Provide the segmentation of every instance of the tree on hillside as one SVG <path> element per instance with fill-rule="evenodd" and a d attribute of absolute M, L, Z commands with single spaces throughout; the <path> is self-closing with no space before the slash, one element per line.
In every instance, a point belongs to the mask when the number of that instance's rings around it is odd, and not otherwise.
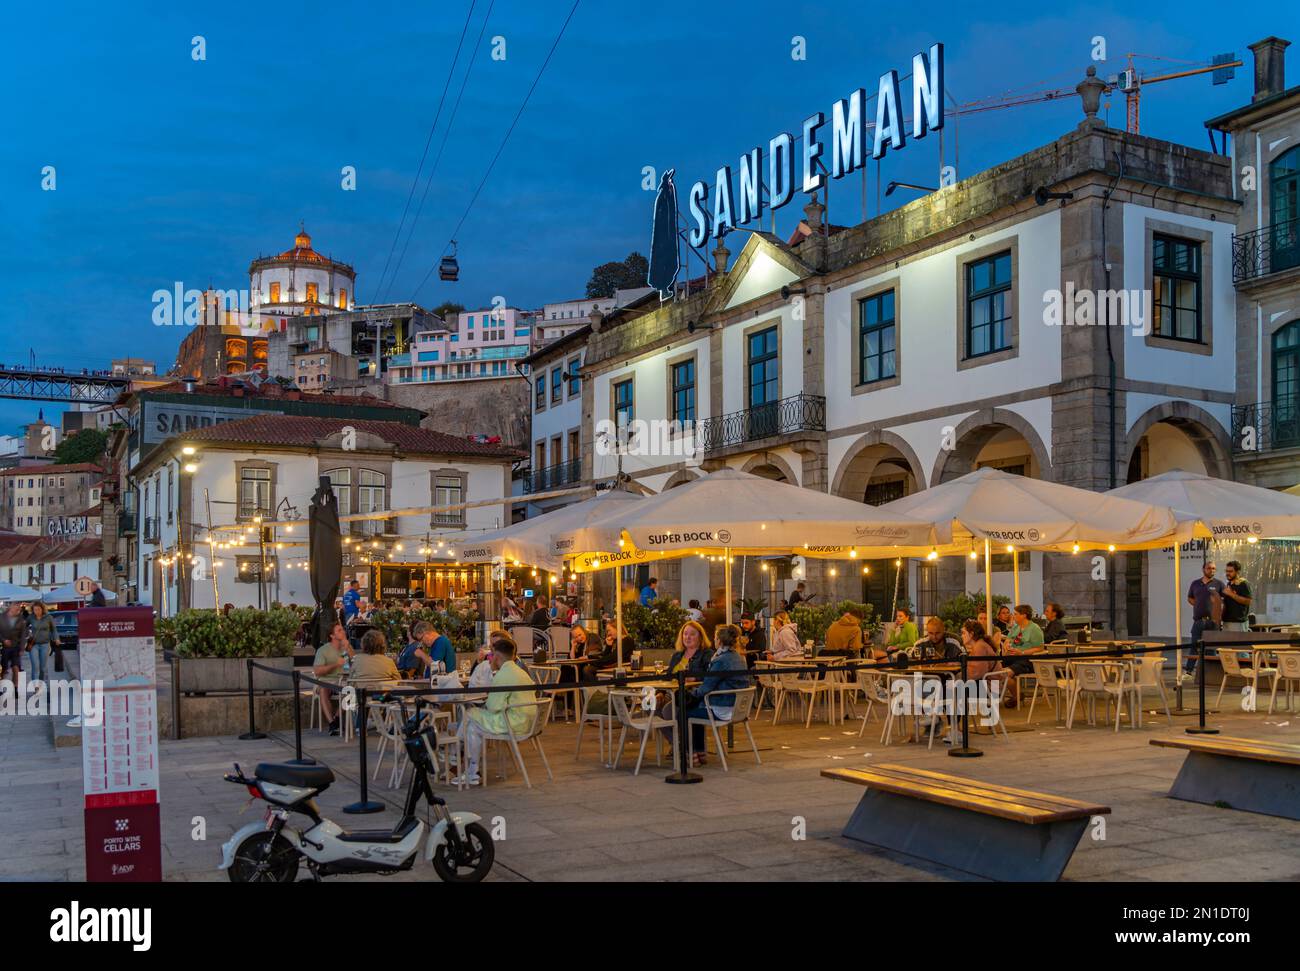
<path fill-rule="evenodd" d="M 638 252 L 632 252 L 622 261 L 604 263 L 594 269 L 586 287 L 586 298 L 603 298 L 612 297 L 617 289 L 629 289 L 645 287 L 649 268 L 647 258 Z"/>
<path fill-rule="evenodd" d="M 55 462 L 61 464 L 96 463 L 102 464 L 108 441 L 108 433 L 88 427 L 63 438 L 56 447 L 53 454 Z"/>
<path fill-rule="evenodd" d="M 439 317 L 445 322 L 449 323 L 457 319 L 457 315 L 466 309 L 463 305 L 449 301 L 432 308 L 431 312 Z"/>

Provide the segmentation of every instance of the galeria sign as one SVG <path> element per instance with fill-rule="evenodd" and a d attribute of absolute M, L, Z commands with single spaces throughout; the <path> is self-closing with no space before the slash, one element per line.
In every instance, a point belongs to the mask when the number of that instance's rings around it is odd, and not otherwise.
<path fill-rule="evenodd" d="M 739 194 L 734 193 L 731 165 L 718 168 L 711 210 L 708 203 L 709 185 L 701 180 L 691 185 L 689 207 L 694 226 L 690 235 L 690 245 L 698 247 L 730 230 L 761 217 L 766 206 L 777 210 L 790 202 L 795 192 L 794 136 L 784 131 L 769 140 L 766 186 L 763 182 L 761 145 L 740 157 Z M 832 105 L 829 176 L 839 179 L 866 165 L 868 133 L 866 91 L 862 87 Z M 943 129 L 943 103 L 944 85 L 943 44 L 937 43 L 912 58 L 912 99 L 911 138 L 921 139 L 929 132 Z M 900 150 L 905 146 L 906 136 L 898 71 L 892 69 L 879 77 L 871 158 L 879 159 L 889 150 Z M 825 113 L 817 112 L 805 118 L 802 127 L 803 152 L 801 172 L 801 191 L 807 194 L 821 189 L 826 181 Z"/>

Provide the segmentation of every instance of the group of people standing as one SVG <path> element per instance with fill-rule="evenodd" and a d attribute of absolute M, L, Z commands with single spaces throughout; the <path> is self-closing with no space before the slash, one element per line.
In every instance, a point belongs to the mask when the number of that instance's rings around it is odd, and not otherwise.
<path fill-rule="evenodd" d="M 56 624 L 43 602 L 35 602 L 31 607 L 14 601 L 0 616 L 0 678 L 9 678 L 17 688 L 19 674 L 23 668 L 25 659 L 30 672 L 29 677 L 38 691 L 42 690 L 49 677 L 51 652 L 56 651 L 61 645 Z"/>

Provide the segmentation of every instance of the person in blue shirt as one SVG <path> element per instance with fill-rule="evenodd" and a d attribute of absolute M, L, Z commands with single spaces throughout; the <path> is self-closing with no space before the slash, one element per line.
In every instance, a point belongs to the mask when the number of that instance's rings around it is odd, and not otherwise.
<path fill-rule="evenodd" d="M 428 677 L 441 665 L 441 673 L 450 673 L 456 669 L 456 659 L 454 647 L 448 637 L 437 630 L 433 624 L 421 620 L 412 627 L 413 640 L 399 655 L 397 667 L 404 675 L 410 671 L 416 676 Z"/>
<path fill-rule="evenodd" d="M 342 596 L 343 608 L 343 615 L 345 624 L 358 614 L 361 597 L 358 580 L 351 580 L 347 590 Z"/>
<path fill-rule="evenodd" d="M 647 585 L 640 591 L 639 600 L 640 605 L 644 607 L 650 607 L 657 596 L 657 578 L 651 576 Z"/>

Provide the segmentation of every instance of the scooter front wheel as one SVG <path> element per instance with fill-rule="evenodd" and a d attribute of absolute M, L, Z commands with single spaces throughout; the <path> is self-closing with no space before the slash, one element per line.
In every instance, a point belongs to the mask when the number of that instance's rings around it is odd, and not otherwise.
<path fill-rule="evenodd" d="M 436 848 L 432 860 L 435 871 L 444 882 L 472 883 L 483 880 L 492 867 L 494 860 L 494 844 L 488 829 L 477 823 L 469 823 L 465 828 L 464 840 L 459 853 L 448 841 Z"/>
<path fill-rule="evenodd" d="M 236 850 L 228 873 L 230 881 L 238 883 L 264 882 L 291 883 L 296 879 L 299 863 L 299 853 L 284 836 L 267 831 L 253 834 L 244 840 Z"/>

